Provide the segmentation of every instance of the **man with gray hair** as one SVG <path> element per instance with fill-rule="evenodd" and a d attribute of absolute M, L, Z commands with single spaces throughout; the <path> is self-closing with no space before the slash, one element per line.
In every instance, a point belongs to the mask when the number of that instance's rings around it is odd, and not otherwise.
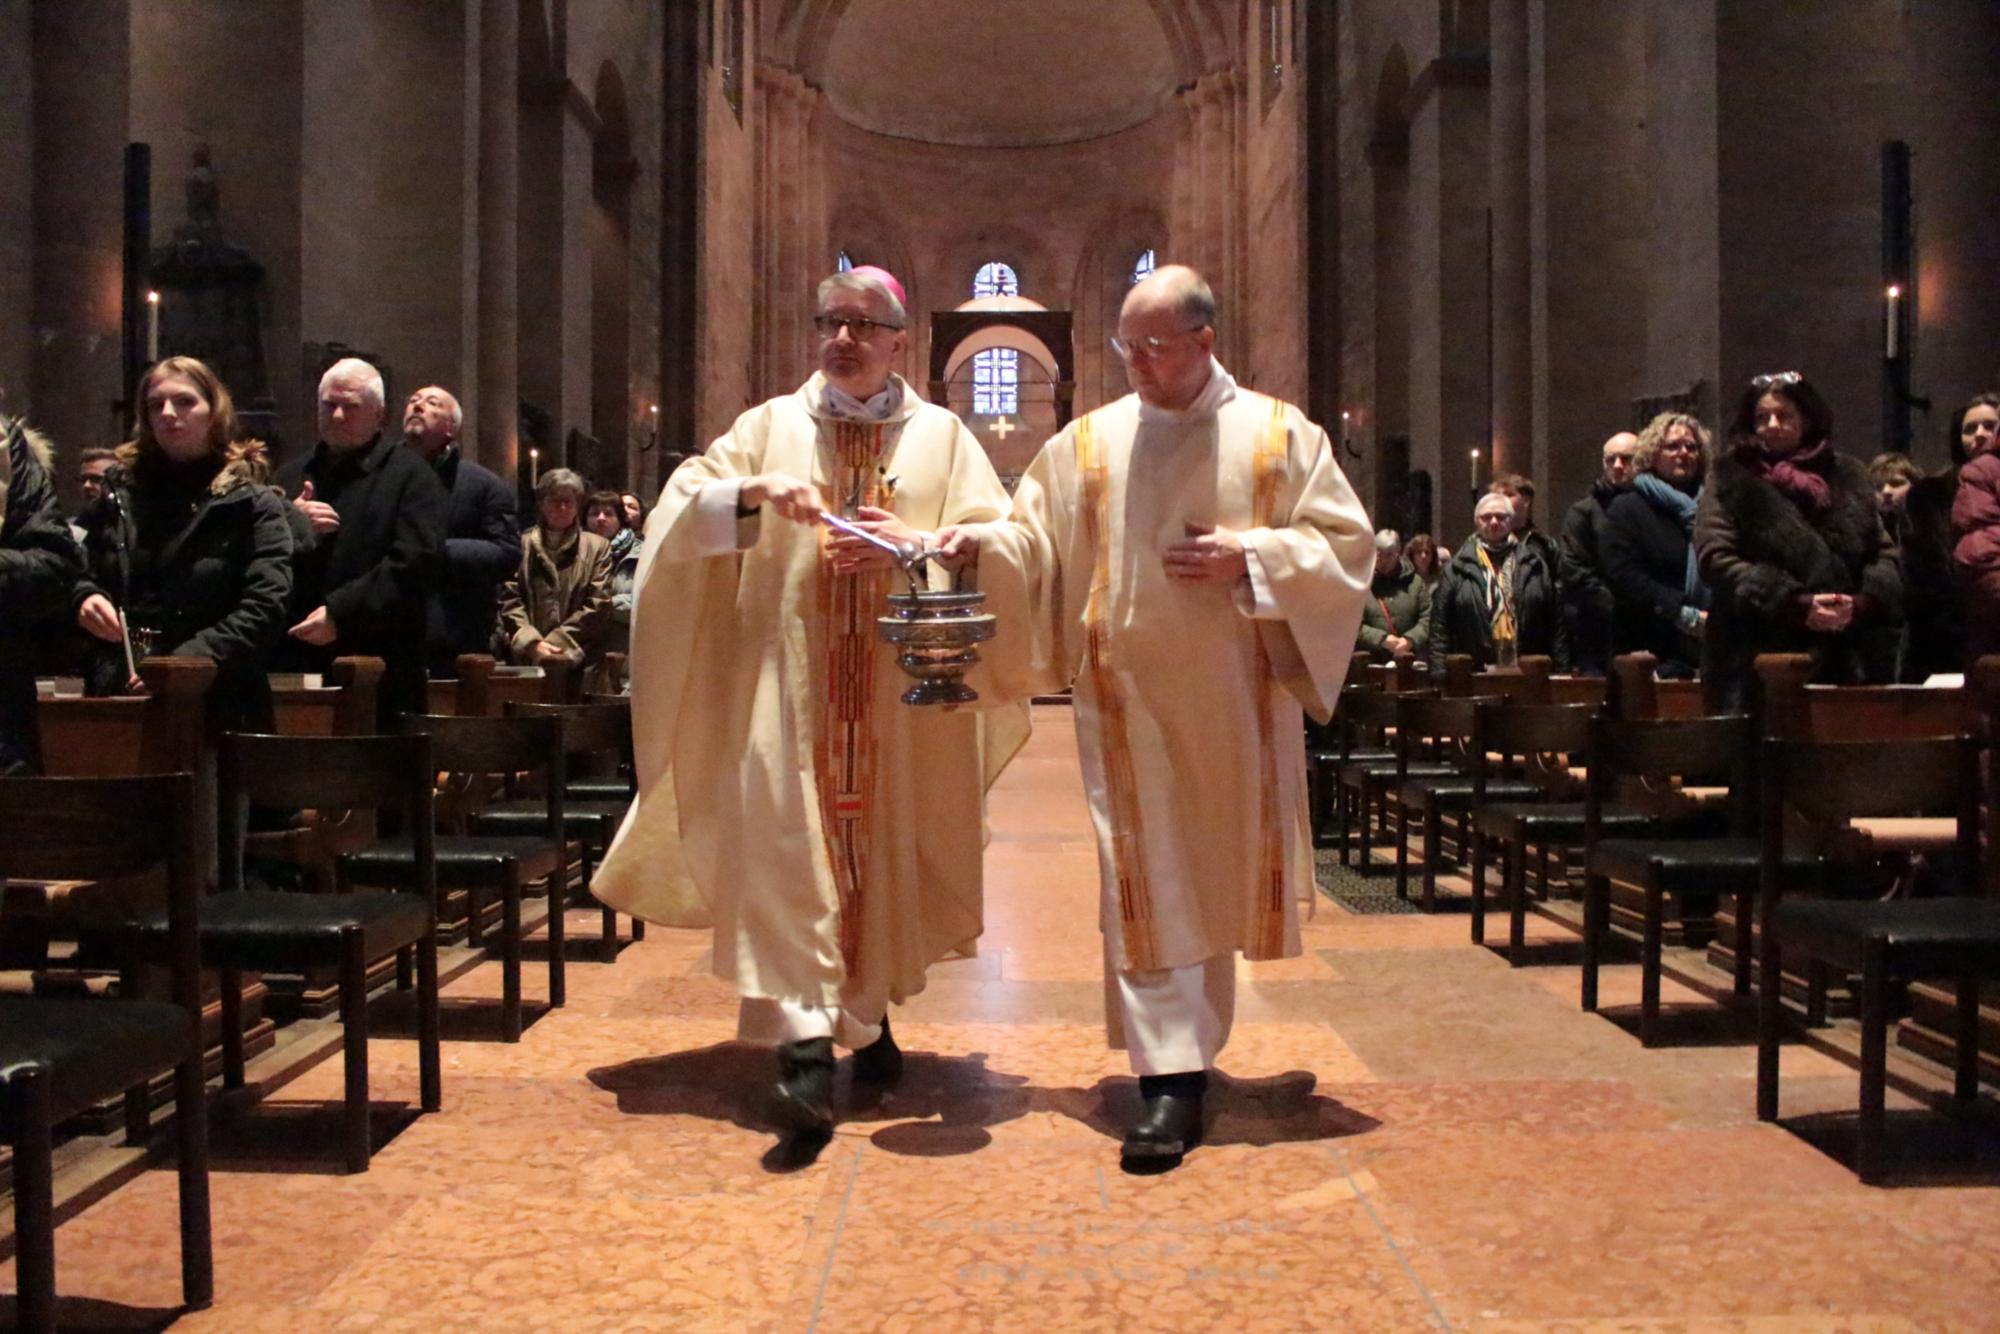
<path fill-rule="evenodd" d="M 817 1151 L 832 1130 L 835 1044 L 854 1049 L 856 1079 L 881 1089 L 899 1077 L 903 1059 L 888 1029 L 887 1007 L 921 990 L 932 962 L 972 948 L 982 929 L 983 792 L 1025 734 L 1025 710 L 910 708 L 892 648 L 876 637 L 885 595 L 907 583 L 895 554 L 818 521 L 826 513 L 906 551 L 928 545 L 928 530 L 1002 516 L 1009 500 L 979 441 L 946 409 L 922 402 L 893 369 L 908 340 L 900 285 L 878 268 L 829 277 L 818 289 L 819 370 L 798 390 L 746 411 L 708 450 L 677 467 L 652 513 L 636 578 L 630 642 L 638 798 L 592 884 L 603 903 L 668 926 L 712 926 L 714 969 L 740 993 L 739 1036 L 779 1049 L 772 1110 L 795 1150 Z"/>
<path fill-rule="evenodd" d="M 425 386 L 409 396 L 403 421 L 403 444 L 431 465 L 448 497 L 441 575 L 428 604 L 426 643 L 430 674 L 436 678 L 456 675 L 455 659 L 459 654 L 488 652 L 497 623 L 499 588 L 519 567 L 523 550 L 514 495 L 496 474 L 466 456 L 460 442 L 464 414 L 457 398 L 441 386 Z"/>
<path fill-rule="evenodd" d="M 1047 443 L 1017 487 L 1010 517 L 940 534 L 944 555 L 977 561 L 982 588 L 1002 630 L 985 652 L 996 689 L 1016 698 L 1073 686 L 1077 740 L 1099 850 L 1106 1014 L 1112 1045 L 1128 1050 L 1143 1104 L 1122 1145 L 1128 1171 L 1168 1170 L 1201 1140 L 1208 1075 L 1232 1028 L 1237 959 L 1272 960 L 1300 953 L 1296 902 L 1315 893 L 1306 801 L 1302 709 L 1325 722 L 1343 684 L 1368 590 L 1373 527 L 1341 472 L 1326 432 L 1289 403 L 1241 388 L 1214 356 L 1216 302 L 1194 269 L 1170 264 L 1133 287 L 1123 304 L 1114 341 L 1135 392 L 1079 419 Z"/>
<path fill-rule="evenodd" d="M 370 655 L 384 659 L 386 669 L 379 693 L 379 717 L 387 731 L 398 713 L 423 710 L 425 703 L 425 639 L 427 603 L 438 577 L 447 499 L 436 474 L 415 451 L 401 449 L 383 433 L 384 387 L 380 372 L 364 360 L 349 358 L 336 362 L 322 377 L 318 398 L 319 441 L 309 458 L 285 471 L 282 484 L 311 533 L 295 555 L 294 625 L 288 659 L 296 670 L 321 671 L 337 656 Z"/>
<path fill-rule="evenodd" d="M 1402 540 L 1395 530 L 1385 528 L 1375 535 L 1375 564 L 1369 599 L 1363 604 L 1361 625 L 1356 642 L 1374 661 L 1388 662 L 1407 654 L 1422 658 L 1428 641 L 1428 623 L 1431 599 L 1430 586 L 1402 555 Z"/>

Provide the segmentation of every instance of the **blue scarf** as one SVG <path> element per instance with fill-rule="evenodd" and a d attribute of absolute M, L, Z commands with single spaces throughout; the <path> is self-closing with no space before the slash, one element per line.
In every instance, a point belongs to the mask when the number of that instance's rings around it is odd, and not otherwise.
<path fill-rule="evenodd" d="M 1692 535 L 1700 492 L 1691 495 L 1663 481 L 1651 472 L 1640 472 L 1633 482 L 1634 488 L 1658 510 L 1677 519 L 1688 542 L 1684 574 L 1683 594 L 1687 604 L 1706 609 L 1709 604 L 1709 593 L 1699 578 L 1697 557 Z"/>

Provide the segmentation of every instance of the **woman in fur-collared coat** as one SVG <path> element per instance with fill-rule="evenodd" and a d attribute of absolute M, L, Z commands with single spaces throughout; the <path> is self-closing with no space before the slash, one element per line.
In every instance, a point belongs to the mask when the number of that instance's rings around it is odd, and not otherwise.
<path fill-rule="evenodd" d="M 1831 410 L 1816 389 L 1795 371 L 1755 378 L 1743 393 L 1729 434 L 1730 448 L 1715 464 L 1697 510 L 1694 534 L 1701 578 L 1713 593 L 1703 652 L 1704 698 L 1712 712 L 1754 707 L 1758 699 L 1753 662 L 1758 654 L 1805 652 L 1815 658 L 1813 681 L 1832 683 L 1881 682 L 1891 677 L 1902 591 L 1898 555 L 1877 513 L 1872 482 L 1864 463 L 1833 451 Z"/>
<path fill-rule="evenodd" d="M 264 444 L 237 438 L 238 426 L 228 390 L 203 362 L 175 356 L 152 368 L 139 384 L 140 417 L 135 439 L 117 451 L 124 470 L 115 505 L 97 507 L 85 540 L 92 574 L 74 596 L 74 620 L 96 643 L 89 683 L 96 693 L 114 693 L 130 686 L 124 655 L 125 632 L 135 632 L 134 655 L 207 656 L 219 667 L 210 695 L 210 724 L 217 730 L 270 730 L 271 709 L 266 661 L 286 630 L 294 541 L 285 500 L 268 486 Z"/>

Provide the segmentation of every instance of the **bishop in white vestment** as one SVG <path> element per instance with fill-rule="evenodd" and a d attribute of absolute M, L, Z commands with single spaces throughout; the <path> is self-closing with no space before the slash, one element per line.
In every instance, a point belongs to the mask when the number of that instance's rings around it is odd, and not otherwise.
<path fill-rule="evenodd" d="M 1010 698 L 1073 686 L 1079 747 L 1099 852 L 1108 1027 L 1139 1073 L 1147 1111 L 1124 1145 L 1126 1157 L 1174 1162 L 1200 1138 L 1200 1094 L 1232 1023 L 1236 956 L 1262 961 L 1298 953 L 1297 900 L 1314 892 L 1301 713 L 1328 718 L 1344 680 L 1373 566 L 1372 525 L 1340 470 L 1326 433 L 1289 404 L 1239 387 L 1212 354 L 1215 300 L 1199 274 L 1179 266 L 1162 269 L 1128 294 L 1117 342 L 1136 392 L 1083 417 L 1048 442 L 1018 486 L 1009 518 L 943 534 L 945 551 L 978 562 L 980 584 L 1005 633 L 988 648 L 991 685 Z"/>
<path fill-rule="evenodd" d="M 888 274 L 863 269 L 829 278 L 820 288 L 821 371 L 797 391 L 745 412 L 725 436 L 675 470 L 648 522 L 630 638 L 638 797 L 593 884 L 603 902 L 663 925 L 713 927 L 715 971 L 739 988 L 741 1037 L 779 1046 L 778 1118 L 790 1129 L 821 1134 L 830 1127 L 834 1042 L 857 1049 L 856 1076 L 885 1084 L 900 1074 L 901 1058 L 887 1030 L 886 1007 L 922 989 L 930 963 L 971 949 L 981 932 L 984 789 L 1026 735 L 1025 708 L 953 711 L 903 705 L 893 649 L 876 637 L 885 595 L 905 579 L 890 555 L 816 522 L 824 507 L 894 542 L 922 544 L 931 529 L 1003 516 L 1010 502 L 980 443 L 951 412 L 920 401 L 889 368 L 903 347 L 905 315 Z"/>

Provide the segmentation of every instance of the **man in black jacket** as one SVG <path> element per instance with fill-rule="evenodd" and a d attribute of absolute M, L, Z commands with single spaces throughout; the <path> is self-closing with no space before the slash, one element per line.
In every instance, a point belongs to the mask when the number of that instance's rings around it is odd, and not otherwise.
<path fill-rule="evenodd" d="M 34 653 L 36 637 L 67 612 L 73 590 L 84 574 L 82 556 L 61 514 L 46 464 L 33 448 L 21 423 L 0 418 L 0 539 L 0 774 L 34 771 L 39 765 L 35 712 Z"/>
<path fill-rule="evenodd" d="M 463 422 L 462 408 L 454 396 L 439 386 L 427 386 L 410 395 L 403 420 L 404 444 L 431 465 L 448 496 L 442 574 L 428 607 L 426 643 L 430 675 L 449 678 L 456 675 L 455 658 L 462 653 L 491 653 L 500 585 L 519 570 L 522 547 L 513 494 L 496 474 L 465 456 L 458 439 Z"/>
<path fill-rule="evenodd" d="M 1587 494 L 1572 505 L 1565 517 L 1558 545 L 1558 574 L 1578 673 L 1600 677 L 1608 673 L 1614 596 L 1604 577 L 1599 541 L 1608 508 L 1617 495 L 1631 484 L 1638 437 L 1631 432 L 1618 432 L 1602 445 L 1602 472 Z"/>
<path fill-rule="evenodd" d="M 312 543 L 297 556 L 294 609 L 301 616 L 289 635 L 302 649 L 294 656 L 309 670 L 320 670 L 337 655 L 381 656 L 387 666 L 380 693 L 380 716 L 385 728 L 400 711 L 422 711 L 425 701 L 425 635 L 428 602 L 438 579 L 448 497 L 434 472 L 415 452 L 402 449 L 382 434 L 384 388 L 379 372 L 365 361 L 351 358 L 336 363 L 322 377 L 318 408 L 321 441 L 304 464 L 287 470 L 285 489 L 312 530 Z"/>

